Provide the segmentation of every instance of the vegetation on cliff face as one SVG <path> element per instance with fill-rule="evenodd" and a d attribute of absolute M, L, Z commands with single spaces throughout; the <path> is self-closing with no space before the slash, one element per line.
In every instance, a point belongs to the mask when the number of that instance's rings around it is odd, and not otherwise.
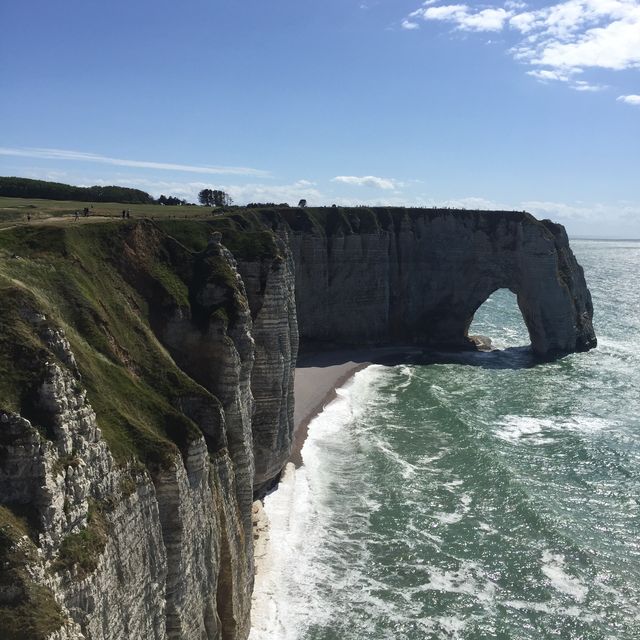
<path fill-rule="evenodd" d="M 33 327 L 27 320 L 27 314 L 33 314 L 37 303 L 31 294 L 0 275 L 0 325 L 1 329 L 0 334 L 0 407 L 17 412 L 23 410 L 25 417 L 29 417 L 33 404 L 32 400 L 38 386 L 42 381 L 44 374 L 43 362 L 47 352 L 39 336 L 33 332 Z"/>
<path fill-rule="evenodd" d="M 264 258 L 274 258 L 278 256 L 279 252 L 273 233 L 265 228 L 265 225 L 257 214 L 251 211 L 244 211 L 240 213 L 229 214 L 204 221 L 191 221 L 164 219 L 157 221 L 157 226 L 193 251 L 202 251 L 207 245 L 213 232 L 220 232 L 223 244 L 230 250 L 237 260 L 258 260 Z"/>
<path fill-rule="evenodd" d="M 6 507 L 0 505 L 0 625 L 3 640 L 43 640 L 63 625 L 64 621 L 60 608 L 50 590 L 42 585 L 37 584 L 30 578 L 27 567 L 37 559 L 36 546 L 29 536 L 30 531 L 26 522 L 14 514 Z"/>
<path fill-rule="evenodd" d="M 93 572 L 97 568 L 100 557 L 107 543 L 107 524 L 103 511 L 106 506 L 98 504 L 91 504 L 88 515 L 87 526 L 79 532 L 69 534 L 62 541 L 57 559 L 53 562 L 53 570 L 60 572 L 67 570 L 74 571 L 76 579 L 82 579 Z"/>
<path fill-rule="evenodd" d="M 191 289 L 197 277 L 198 256 L 150 222 L 56 227 L 18 227 L 0 232 L 0 319 L 3 329 L 0 335 L 0 409 L 14 410 L 34 421 L 46 433 L 46 416 L 38 414 L 32 399 L 44 376 L 43 361 L 55 359 L 46 344 L 46 324 L 62 327 L 70 344 L 99 425 L 114 455 L 122 464 L 134 458 L 152 467 L 169 465 L 176 451 L 201 434 L 195 424 L 176 408 L 181 398 L 205 397 L 219 406 L 217 399 L 178 368 L 161 343 L 156 332 L 179 308 L 191 315 Z M 231 300 L 238 283 L 222 264 L 210 265 L 206 277 L 231 290 Z M 208 237 L 210 229 L 192 229 L 200 223 L 185 223 L 187 228 L 173 227 L 182 237 Z M 47 316 L 45 326 L 36 330 L 31 319 L 36 312 Z M 233 307 L 223 309 L 227 316 L 233 316 Z"/>

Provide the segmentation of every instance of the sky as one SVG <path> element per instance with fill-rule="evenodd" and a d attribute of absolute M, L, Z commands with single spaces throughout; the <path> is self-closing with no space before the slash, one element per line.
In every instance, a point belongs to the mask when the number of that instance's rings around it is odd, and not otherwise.
<path fill-rule="evenodd" d="M 573 236 L 640 238 L 640 0 L 586 0 L 466 3 L 462 0 L 144 0 L 4 0 L 0 5 L 0 173 L 83 185 L 118 184 L 193 200 L 202 188 L 225 189 L 237 204 L 259 201 L 296 203 L 303 197 L 310 204 L 441 206 L 520 209 L 563 223 Z"/>

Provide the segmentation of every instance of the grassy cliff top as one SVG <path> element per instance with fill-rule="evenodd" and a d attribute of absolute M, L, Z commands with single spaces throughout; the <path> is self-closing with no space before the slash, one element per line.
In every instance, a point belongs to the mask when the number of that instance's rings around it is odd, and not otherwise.
<path fill-rule="evenodd" d="M 272 206 L 260 208 L 231 207 L 220 211 L 202 206 L 165 206 L 153 204 L 92 203 L 0 197 L 0 228 L 18 224 L 25 224 L 29 214 L 34 224 L 53 224 L 73 221 L 75 211 L 90 207 L 90 218 L 78 221 L 84 224 L 98 220 L 105 221 L 122 220 L 122 210 L 128 210 L 133 219 L 149 218 L 159 223 L 183 221 L 187 220 L 205 222 L 221 230 L 241 232 L 260 231 L 265 225 L 272 228 L 284 222 L 294 230 L 322 229 L 329 234 L 339 231 L 350 233 L 367 232 L 399 226 L 405 219 L 436 218 L 451 215 L 482 218 L 498 216 L 503 219 L 536 221 L 529 213 L 518 211 L 483 211 L 446 208 L 394 207 L 309 207 L 305 208 Z"/>

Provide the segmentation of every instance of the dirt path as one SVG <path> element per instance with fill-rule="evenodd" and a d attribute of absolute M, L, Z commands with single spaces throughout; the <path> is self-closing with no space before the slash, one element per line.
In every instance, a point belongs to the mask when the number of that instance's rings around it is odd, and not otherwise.
<path fill-rule="evenodd" d="M 19 227 L 46 226 L 59 226 L 92 224 L 104 222 L 116 222 L 123 218 L 112 216 L 105 216 L 94 215 L 87 217 L 80 217 L 76 220 L 74 216 L 54 216 L 42 219 L 33 219 L 29 222 L 13 222 L 0 226 L 0 232 Z"/>

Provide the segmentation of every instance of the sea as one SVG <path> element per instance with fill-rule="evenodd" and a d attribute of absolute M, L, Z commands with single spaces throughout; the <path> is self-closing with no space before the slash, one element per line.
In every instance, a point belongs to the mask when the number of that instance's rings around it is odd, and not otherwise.
<path fill-rule="evenodd" d="M 271 543 L 265 568 L 268 586 L 255 596 L 261 601 L 251 640 L 506 639 L 619 640 L 640 638 L 640 241 L 573 240 L 572 245 L 593 296 L 597 349 L 550 362 L 538 363 L 528 349 L 528 334 L 512 292 L 497 290 L 477 312 L 470 332 L 491 337 L 496 351 L 439 355 L 423 364 L 373 365 L 359 372 L 312 423 L 302 452 L 304 463 L 264 501 L 270 524 Z"/>

